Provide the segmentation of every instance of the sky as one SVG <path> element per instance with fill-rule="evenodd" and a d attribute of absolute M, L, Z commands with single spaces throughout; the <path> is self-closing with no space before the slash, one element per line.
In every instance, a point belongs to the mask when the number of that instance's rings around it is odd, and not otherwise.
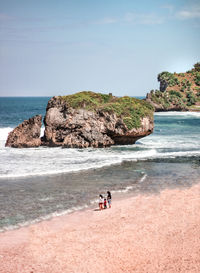
<path fill-rule="evenodd" d="M 71 94 L 79 91 L 88 90 L 104 93 L 111 93 L 117 96 L 144 96 L 152 89 L 159 89 L 157 74 L 163 71 L 175 72 L 183 72 L 192 68 L 194 64 L 200 60 L 200 0 L 141 0 L 137 1 L 131 0 L 0 0 L 0 96 L 49 96 Z"/>

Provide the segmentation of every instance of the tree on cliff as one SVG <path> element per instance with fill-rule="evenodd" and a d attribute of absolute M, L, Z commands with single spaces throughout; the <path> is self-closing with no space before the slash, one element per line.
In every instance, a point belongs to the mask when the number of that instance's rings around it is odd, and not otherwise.
<path fill-rule="evenodd" d="M 198 63 L 194 64 L 194 68 L 196 72 L 197 71 L 200 72 L 200 62 L 196 62 Z"/>

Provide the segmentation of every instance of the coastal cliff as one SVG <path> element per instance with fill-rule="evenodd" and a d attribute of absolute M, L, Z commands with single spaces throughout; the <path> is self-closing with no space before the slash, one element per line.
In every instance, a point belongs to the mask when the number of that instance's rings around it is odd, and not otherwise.
<path fill-rule="evenodd" d="M 129 97 L 123 97 L 119 98 L 109 95 L 86 91 L 74 94 L 74 95 L 54 97 L 48 102 L 45 119 L 44 118 L 45 129 L 44 136 L 42 140 L 43 145 L 48 146 L 60 146 L 70 148 L 105 147 L 116 144 L 133 144 L 140 138 L 147 136 L 153 132 L 153 115 L 154 109 L 150 104 L 144 101 Z"/>
<path fill-rule="evenodd" d="M 200 111 L 200 63 L 196 63 L 192 69 L 184 73 L 172 73 L 164 71 L 158 75 L 158 80 L 160 83 L 160 90 L 151 90 L 146 96 L 146 100 L 154 107 L 156 112 L 163 111 Z"/>

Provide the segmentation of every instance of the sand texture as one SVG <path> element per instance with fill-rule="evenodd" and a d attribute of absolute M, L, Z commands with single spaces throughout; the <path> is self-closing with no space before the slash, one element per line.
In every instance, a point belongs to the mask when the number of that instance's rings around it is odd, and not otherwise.
<path fill-rule="evenodd" d="M 62 216 L 27 227 L 12 231 L 8 231 L 0 234 L 0 273 L 27 273 L 31 272 L 38 273 L 42 272 L 49 273 L 56 273 L 60 272 L 65 273 L 83 273 L 106 272 L 112 273 L 129 272 L 136 272 L 140 273 L 145 272 L 151 273 L 162 272 L 174 272 L 200 273 L 200 183 L 190 188 L 184 189 L 166 190 L 156 195 L 140 195 L 122 200 L 114 200 L 112 208 L 101 211 L 90 210 L 78 212 L 68 215 Z"/>

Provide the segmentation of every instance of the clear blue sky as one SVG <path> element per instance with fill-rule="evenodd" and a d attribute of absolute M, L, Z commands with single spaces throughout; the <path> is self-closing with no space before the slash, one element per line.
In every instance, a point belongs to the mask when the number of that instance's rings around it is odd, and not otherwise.
<path fill-rule="evenodd" d="M 159 87 L 157 80 L 157 74 L 166 70 L 172 72 L 183 72 L 191 68 L 193 64 L 200 60 L 200 0 L 170 0 L 166 1 L 156 0 L 141 0 L 137 1 L 131 0 L 0 0 L 0 96 L 45 96 L 62 95 L 84 90 L 91 90 L 104 93 L 111 92 L 115 95 L 143 96 L 150 90 Z"/>

